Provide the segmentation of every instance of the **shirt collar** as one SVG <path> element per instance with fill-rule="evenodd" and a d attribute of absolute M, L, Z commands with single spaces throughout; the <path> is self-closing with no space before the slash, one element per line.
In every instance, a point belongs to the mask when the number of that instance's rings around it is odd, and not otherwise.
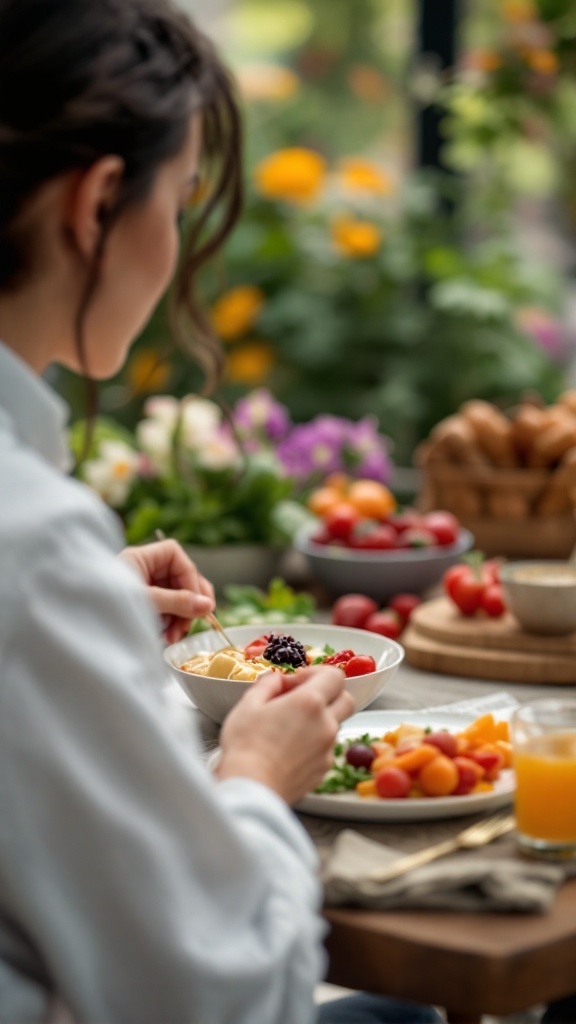
<path fill-rule="evenodd" d="M 42 378 L 38 377 L 24 361 L 5 345 L 0 342 L 0 410 L 7 413 L 17 434 L 23 442 L 31 446 L 51 464 L 62 470 L 70 469 L 70 458 L 65 431 L 69 413 L 68 406 L 50 387 Z"/>

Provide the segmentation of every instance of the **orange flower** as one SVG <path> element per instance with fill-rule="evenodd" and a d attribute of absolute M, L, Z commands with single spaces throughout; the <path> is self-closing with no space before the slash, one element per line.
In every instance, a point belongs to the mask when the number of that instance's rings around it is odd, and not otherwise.
<path fill-rule="evenodd" d="M 489 73 L 494 71 L 501 67 L 502 63 L 501 57 L 496 51 L 488 50 L 477 50 L 468 54 L 467 61 L 468 66 L 477 70 Z"/>
<path fill-rule="evenodd" d="M 299 88 L 299 78 L 292 70 L 278 65 L 271 65 L 261 64 L 242 67 L 237 75 L 240 89 L 245 98 L 250 101 L 280 101 L 291 98 Z"/>
<path fill-rule="evenodd" d="M 393 182 L 389 175 L 372 162 L 365 159 L 352 157 L 344 159 L 339 163 L 339 176 L 342 183 L 347 189 L 372 192 L 382 196 L 390 195 L 393 190 Z"/>
<path fill-rule="evenodd" d="M 514 22 L 527 22 L 536 19 L 536 9 L 533 0 L 503 0 L 502 5 L 502 12 L 503 16 L 507 21 Z"/>
<path fill-rule="evenodd" d="M 358 64 L 352 66 L 348 73 L 348 82 L 352 91 L 360 101 L 371 103 L 379 103 L 388 97 L 388 85 L 386 80 L 379 70 L 369 65 Z"/>
<path fill-rule="evenodd" d="M 274 152 L 264 159 L 255 169 L 254 175 L 257 186 L 262 194 L 268 198 L 283 200 L 296 203 L 305 203 L 314 199 L 323 185 L 326 175 L 326 162 L 318 153 L 304 148 L 294 147 Z"/>
<path fill-rule="evenodd" d="M 559 64 L 556 54 L 552 51 L 545 49 L 535 49 L 533 50 L 527 50 L 525 54 L 525 59 L 530 68 L 539 74 L 546 75 L 552 75 L 557 72 Z"/>
<path fill-rule="evenodd" d="M 332 224 L 332 241 L 342 255 L 353 258 L 364 258 L 372 255 L 379 249 L 382 239 L 382 235 L 380 229 L 372 223 L 342 216 Z"/>
<path fill-rule="evenodd" d="M 220 297 L 212 307 L 211 317 L 214 330 L 223 341 L 234 341 L 246 334 L 256 320 L 264 303 L 264 294 L 258 287 L 248 285 L 233 288 Z"/>
<path fill-rule="evenodd" d="M 231 382 L 255 385 L 262 382 L 268 375 L 274 364 L 275 360 L 273 347 L 266 341 L 251 341 L 234 350 L 229 354 L 227 362 L 227 377 Z"/>
<path fill-rule="evenodd" d="M 155 352 L 150 349 L 133 354 L 127 368 L 127 378 L 129 386 L 134 394 L 144 392 L 157 393 L 166 389 L 170 373 L 169 365 Z"/>

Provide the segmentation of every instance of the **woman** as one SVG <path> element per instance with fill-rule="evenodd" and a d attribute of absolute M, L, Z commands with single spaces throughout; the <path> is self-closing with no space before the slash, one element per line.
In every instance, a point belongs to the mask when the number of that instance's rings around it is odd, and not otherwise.
<path fill-rule="evenodd" d="M 0 717 L 0 1020 L 10 1022 L 45 1021 L 59 1004 L 80 1021 L 164 1024 L 302 1024 L 313 1019 L 312 992 L 323 968 L 314 851 L 288 807 L 318 781 L 327 765 L 338 725 L 353 709 L 338 669 L 313 670 L 287 693 L 276 673 L 258 683 L 226 721 L 217 781 L 200 764 L 196 737 L 184 746 L 171 732 L 162 698 L 164 676 L 155 610 L 169 617 L 168 635 L 173 641 L 214 604 L 212 590 L 177 545 L 167 542 L 119 554 L 122 539 L 113 515 L 81 485 L 65 476 L 64 407 L 40 377 L 55 362 L 99 380 L 115 374 L 174 272 L 178 257 L 178 221 L 204 166 L 211 189 L 176 284 L 176 325 L 182 332 L 190 315 L 198 321 L 191 284 L 193 270 L 214 251 L 234 222 L 240 203 L 240 139 L 238 115 L 229 79 L 206 40 L 163 0 L 0 0 Z"/>

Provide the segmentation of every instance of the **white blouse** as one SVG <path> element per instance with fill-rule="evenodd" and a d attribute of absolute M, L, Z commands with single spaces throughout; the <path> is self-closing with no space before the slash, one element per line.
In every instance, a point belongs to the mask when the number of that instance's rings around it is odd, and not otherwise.
<path fill-rule="evenodd" d="M 108 1024 L 308 1024 L 314 1017 L 312 993 L 323 967 L 316 861 L 312 846 L 292 812 L 267 788 L 243 777 L 216 783 L 199 760 L 199 740 L 194 734 L 185 744 L 172 728 L 162 693 L 166 679 L 158 641 L 159 624 L 142 585 L 130 568 L 115 556 L 123 541 L 115 516 L 86 487 L 62 474 L 67 458 L 63 430 L 67 413 L 59 398 L 6 347 L 0 344 L 0 1021 L 4 1024 L 45 1021 L 54 995 L 62 999 L 79 1021 Z"/>

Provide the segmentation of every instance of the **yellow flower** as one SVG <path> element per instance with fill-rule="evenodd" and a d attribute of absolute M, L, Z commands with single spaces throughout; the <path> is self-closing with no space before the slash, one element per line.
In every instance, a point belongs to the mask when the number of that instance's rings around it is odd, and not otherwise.
<path fill-rule="evenodd" d="M 502 7 L 502 14 L 505 19 L 511 22 L 527 22 L 533 20 L 536 16 L 536 9 L 533 0 L 503 0 Z"/>
<path fill-rule="evenodd" d="M 238 78 L 241 92 L 248 101 L 280 101 L 291 98 L 299 88 L 299 80 L 296 74 L 290 69 L 277 65 L 256 65 L 246 66 L 239 71 Z"/>
<path fill-rule="evenodd" d="M 273 347 L 266 341 L 251 341 L 234 350 L 228 355 L 227 364 L 227 377 L 231 382 L 255 385 L 261 382 L 267 377 L 275 362 Z"/>
<path fill-rule="evenodd" d="M 346 188 L 353 190 L 361 190 L 375 193 L 382 196 L 390 195 L 393 190 L 392 178 L 375 164 L 368 160 L 360 158 L 348 158 L 341 161 L 339 167 L 339 176 L 342 183 Z"/>
<path fill-rule="evenodd" d="M 214 330 L 223 341 L 234 341 L 246 334 L 256 320 L 264 303 L 264 294 L 258 287 L 248 285 L 233 288 L 220 297 L 212 307 L 211 317 Z"/>
<path fill-rule="evenodd" d="M 264 159 L 255 169 L 255 181 L 260 192 L 268 198 L 280 199 L 296 203 L 305 203 L 314 199 L 323 185 L 326 174 L 326 162 L 318 153 L 304 148 L 294 147 L 274 152 Z"/>
<path fill-rule="evenodd" d="M 535 49 L 526 51 L 525 56 L 526 63 L 536 72 L 543 75 L 554 75 L 558 69 L 558 58 L 554 52 L 546 49 Z"/>
<path fill-rule="evenodd" d="M 342 217 L 333 222 L 332 229 L 332 240 L 335 246 L 342 255 L 353 258 L 364 258 L 372 255 L 379 249 L 382 239 L 382 235 L 380 229 L 372 223 L 347 217 Z"/>
<path fill-rule="evenodd" d="M 167 363 L 153 350 L 144 350 L 133 355 L 127 367 L 127 377 L 129 385 L 133 393 L 148 392 L 155 393 L 164 391 L 169 380 L 170 369 Z"/>

